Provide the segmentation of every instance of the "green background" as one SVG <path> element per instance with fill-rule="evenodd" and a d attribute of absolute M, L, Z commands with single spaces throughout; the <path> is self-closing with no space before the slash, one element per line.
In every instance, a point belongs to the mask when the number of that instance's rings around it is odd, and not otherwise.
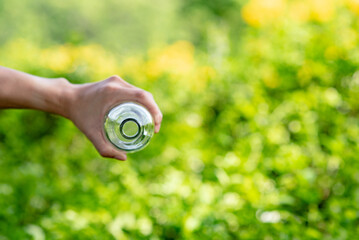
<path fill-rule="evenodd" d="M 304 1 L 266 0 L 214 0 L 94 1 L 0 0 L 0 65 L 46 77 L 65 77 L 74 83 L 95 82 L 116 74 L 131 83 L 153 93 L 164 115 L 161 131 L 144 151 L 129 155 L 128 161 L 122 162 L 101 158 L 87 139 L 70 121 L 50 114 L 29 110 L 0 110 L 0 240 L 11 239 L 262 239 L 355 239 L 359 234 L 359 75 L 357 71 L 359 64 L 359 2 L 354 0 L 308 0 Z"/>

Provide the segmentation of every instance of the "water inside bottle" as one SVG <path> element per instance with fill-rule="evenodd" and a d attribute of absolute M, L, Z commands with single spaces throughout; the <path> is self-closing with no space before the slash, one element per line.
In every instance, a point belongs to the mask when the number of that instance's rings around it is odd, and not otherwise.
<path fill-rule="evenodd" d="M 118 148 L 127 152 L 133 152 L 138 151 L 144 148 L 149 142 L 153 135 L 154 131 L 154 127 L 153 120 L 151 114 L 147 110 L 147 109 L 140 105 L 132 102 L 126 102 L 128 103 L 123 103 L 115 107 L 109 111 L 105 118 L 104 127 L 105 132 L 108 139 L 114 146 Z"/>

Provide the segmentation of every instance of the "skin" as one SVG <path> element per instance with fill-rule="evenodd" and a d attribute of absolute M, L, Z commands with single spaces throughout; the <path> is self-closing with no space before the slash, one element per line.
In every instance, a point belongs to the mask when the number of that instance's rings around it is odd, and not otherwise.
<path fill-rule="evenodd" d="M 59 115 L 69 119 L 82 131 L 93 144 L 101 156 L 121 160 L 126 160 L 126 153 L 115 148 L 108 142 L 103 131 L 103 120 L 107 112 L 113 107 L 123 102 L 136 102 L 147 108 L 153 117 L 155 125 L 155 133 L 159 132 L 162 119 L 162 114 L 151 93 L 147 92 L 128 83 L 116 75 L 99 82 L 83 84 L 72 84 L 64 78 L 58 78 L 52 79 L 35 76 L 11 69 L 0 66 L 0 109 L 11 108 L 21 108 L 34 109 Z"/>

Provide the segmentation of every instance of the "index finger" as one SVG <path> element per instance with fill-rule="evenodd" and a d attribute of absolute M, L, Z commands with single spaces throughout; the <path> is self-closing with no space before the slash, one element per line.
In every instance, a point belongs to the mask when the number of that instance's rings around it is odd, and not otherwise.
<path fill-rule="evenodd" d="M 148 109 L 148 110 L 151 114 L 154 120 L 155 128 L 155 133 L 157 133 L 159 132 L 163 116 L 161 111 L 160 110 L 151 93 L 147 92 L 143 90 L 136 90 L 135 97 L 135 101 L 141 104 Z"/>

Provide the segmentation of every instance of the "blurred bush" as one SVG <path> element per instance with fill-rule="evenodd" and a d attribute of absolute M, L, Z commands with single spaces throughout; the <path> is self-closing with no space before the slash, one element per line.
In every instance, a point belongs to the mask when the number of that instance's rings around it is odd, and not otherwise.
<path fill-rule="evenodd" d="M 44 113 L 26 110 L 1 110 L 0 115 L 0 239 L 271 239 L 354 239 L 358 236 L 359 196 L 359 97 L 358 1 L 320 0 L 292 1 L 287 0 L 213 1 L 114 1 L 15 1 L 0 1 L 0 64 L 34 74 L 50 77 L 64 76 L 74 83 L 96 81 L 117 74 L 132 83 L 153 93 L 164 114 L 162 129 L 145 150 L 130 156 L 129 161 L 122 163 L 100 158 L 88 140 L 67 120 Z"/>

